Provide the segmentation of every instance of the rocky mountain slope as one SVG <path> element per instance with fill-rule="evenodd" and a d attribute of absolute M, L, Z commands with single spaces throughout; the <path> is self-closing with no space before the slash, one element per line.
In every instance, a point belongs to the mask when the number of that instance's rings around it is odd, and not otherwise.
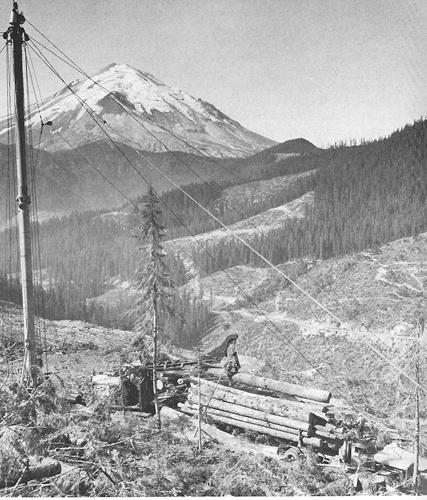
<path fill-rule="evenodd" d="M 52 121 L 52 131 L 59 130 L 75 148 L 80 146 L 104 139 L 104 135 L 96 123 L 97 120 L 115 140 L 136 149 L 154 152 L 166 151 L 161 143 L 155 139 L 154 134 L 171 150 L 195 153 L 194 147 L 210 156 L 223 157 L 243 157 L 271 146 L 275 142 L 248 130 L 209 103 L 196 98 L 183 91 L 169 87 L 154 76 L 127 65 L 114 63 L 103 69 L 90 79 L 76 80 L 69 84 L 73 94 L 66 88 L 44 101 L 40 107 L 40 112 L 45 122 Z M 40 148 L 51 151 L 69 149 L 68 145 L 53 135 L 43 134 Z M 38 111 L 35 107 L 26 120 L 37 135 L 40 125 L 40 117 Z M 6 122 L 0 124 L 0 140 L 5 141 L 7 133 Z M 188 144 L 183 143 L 167 132 L 165 128 L 184 139 Z M 86 111 L 74 94 L 91 110 L 91 117 Z"/>

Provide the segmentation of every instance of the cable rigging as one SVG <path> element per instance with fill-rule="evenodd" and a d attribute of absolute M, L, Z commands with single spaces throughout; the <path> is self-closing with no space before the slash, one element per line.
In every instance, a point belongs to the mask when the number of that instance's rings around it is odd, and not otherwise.
<path fill-rule="evenodd" d="M 48 373 L 48 366 L 47 345 L 46 310 L 43 283 L 41 250 L 40 245 L 40 230 L 38 206 L 37 185 L 37 169 L 39 158 L 40 146 L 43 130 L 43 121 L 38 138 L 38 142 L 36 150 L 36 155 L 34 158 L 34 150 L 32 130 L 31 124 L 27 127 L 29 139 L 29 153 L 30 175 L 31 197 L 33 201 L 31 209 L 33 217 L 33 224 L 32 224 L 34 248 L 32 253 L 34 261 L 33 266 L 38 269 L 36 280 L 35 296 L 36 300 L 36 317 L 38 324 L 38 328 L 41 339 L 41 352 L 44 353 L 44 367 Z M 35 106 L 41 118 L 38 100 L 34 84 L 31 68 L 32 62 L 29 58 L 29 50 L 28 52 L 26 43 L 24 46 L 26 86 L 27 94 L 27 120 L 31 121 L 30 88 L 31 83 L 35 101 Z"/>
<path fill-rule="evenodd" d="M 238 289 L 267 321 L 273 329 L 272 333 L 289 346 L 313 369 L 317 371 L 321 377 L 325 380 L 328 386 L 347 401 L 346 397 L 334 385 L 326 375 L 313 365 L 307 357 L 294 345 L 271 319 L 246 292 L 236 280 L 223 267 L 219 266 L 221 270 L 225 275 Z M 216 263 L 216 259 L 214 257 L 202 243 L 198 240 L 196 236 L 177 214 L 164 202 L 154 188 L 150 184 L 160 201 L 165 207 L 188 232 L 196 242 L 209 257 L 212 261 Z M 79 151 L 75 149 L 65 137 L 61 133 L 56 132 L 68 145 L 74 151 L 83 157 L 91 167 L 91 161 Z M 136 205 L 125 195 L 121 193 L 126 200 L 140 212 L 140 208 Z M 106 178 L 99 170 L 95 168 L 96 172 L 100 174 L 104 178 Z M 185 253 L 192 259 L 192 255 L 187 253 L 184 249 L 180 249 Z M 109 182 L 115 189 L 117 189 L 111 181 Z"/>
<path fill-rule="evenodd" d="M 242 238 L 235 232 L 231 228 L 227 226 L 217 217 L 188 193 L 172 179 L 158 168 L 148 157 L 144 155 L 138 150 L 135 150 L 136 154 L 142 158 L 153 169 L 163 177 L 171 184 L 180 191 L 210 217 L 214 220 L 224 229 L 229 232 L 235 237 L 270 267 L 278 272 L 281 276 L 294 285 L 297 289 L 303 293 L 340 324 L 342 323 L 341 320 L 307 292 L 304 290 L 293 280 L 261 254 L 249 243 Z M 67 87 L 85 108 L 89 107 L 66 82 L 62 78 L 53 67 L 49 63 L 49 67 L 54 73 Z M 107 124 L 116 134 L 123 137 L 121 133 L 111 127 L 111 125 Z M 93 115 L 93 110 L 89 110 L 89 114 Z M 107 133 L 107 137 L 111 140 L 111 136 Z M 98 124 L 102 130 L 103 129 L 101 125 Z"/>
<path fill-rule="evenodd" d="M 100 126 L 98 122 L 95 118 L 96 117 L 101 120 L 105 123 L 105 120 L 101 117 L 89 107 L 71 87 L 64 81 L 53 67 L 53 66 L 49 64 L 47 60 L 43 57 L 44 61 L 57 77 L 61 79 L 62 81 L 68 88 L 77 98 L 81 104 L 97 123 Z M 197 175 L 197 173 L 187 165 L 186 165 L 191 171 Z M 111 127 L 110 128 L 117 134 L 119 133 Z M 37 55 L 40 57 L 43 55 L 39 52 Z M 102 173 L 98 171 L 107 181 L 111 184 L 102 174 Z M 144 176 L 143 179 L 146 183 L 148 182 Z M 95 168 L 93 164 L 90 163 L 91 167 Z M 113 187 L 120 192 L 114 185 Z M 153 137 L 156 138 L 154 135 L 153 133 Z M 62 136 L 64 140 L 66 139 Z M 128 161 L 130 159 L 126 158 Z M 102 130 L 102 125 L 101 128 Z"/>
<path fill-rule="evenodd" d="M 257 309 L 262 315 L 266 317 L 266 318 L 283 338 L 285 338 L 285 342 L 289 345 L 290 343 L 283 334 L 273 322 L 268 317 L 265 313 L 265 312 L 260 309 L 257 305 L 258 304 L 254 304 Z M 322 378 L 325 378 L 330 386 L 334 389 L 337 390 L 334 387 L 320 371 L 318 368 L 314 367 L 313 366 L 307 358 L 304 359 L 317 371 L 321 374 Z M 243 293 L 245 295 L 249 298 L 250 302 L 253 303 L 252 299 L 247 295 L 237 282 L 236 282 L 230 277 L 228 278 L 235 283 L 235 284 Z M 195 236 L 196 235 L 192 235 L 196 240 L 196 242 L 200 244 L 200 243 Z M 336 391 L 338 394 L 342 394 L 340 390 Z M 89 110 L 87 110 L 85 106 L 84 106 L 87 112 L 90 114 Z M 299 353 L 301 357 L 305 356 L 300 353 Z M 191 232 L 187 227 L 187 230 L 191 233 Z M 83 103 L 81 103 L 82 105 L 83 107 Z M 225 274 L 227 275 L 226 271 Z"/>
<path fill-rule="evenodd" d="M 131 109 L 123 103 L 113 94 L 81 68 L 58 47 L 34 26 L 30 23 L 33 28 L 49 43 L 65 57 L 61 57 L 53 51 L 33 38 L 33 41 L 67 64 L 101 88 L 109 96 L 134 120 L 151 136 L 158 142 L 182 164 L 203 182 L 207 182 L 178 155 L 173 151 L 169 149 L 165 143 L 161 140 L 140 121 L 133 113 Z M 189 143 L 166 127 L 153 120 L 147 114 L 146 118 L 157 127 L 165 131 L 195 151 L 200 155 L 212 162 L 242 182 L 247 181 L 233 171 L 231 171 L 221 164 L 214 158 L 207 155 L 201 150 Z M 333 298 L 337 304 L 341 306 L 345 313 L 345 306 L 333 291 L 326 291 L 326 295 Z M 250 219 L 245 220 L 258 234 L 263 235 L 263 233 L 252 223 Z M 381 338 L 372 332 L 378 341 L 385 347 L 387 347 Z M 308 275 L 309 280 L 319 286 L 318 281 Z M 360 302 L 352 293 L 352 297 L 360 304 Z M 180 114 L 185 117 L 181 111 L 177 109 Z M 105 124 L 106 122 L 101 116 L 100 118 Z M 338 320 L 341 325 L 344 321 Z M 92 112 L 99 116 L 93 109 Z M 334 319 L 337 320 L 336 316 Z"/>
<path fill-rule="evenodd" d="M 265 318 L 274 329 L 273 333 L 278 334 L 283 341 L 292 347 L 292 349 L 296 351 L 298 355 L 322 376 L 331 388 L 336 390 L 339 395 L 341 391 L 337 390 L 331 382 L 318 368 L 313 366 L 309 360 L 281 331 L 277 326 L 257 304 L 251 298 L 238 283 L 231 276 L 225 269 L 221 268 L 221 269 L 225 274 L 241 292 L 246 297 Z M 166 207 L 167 209 L 190 234 L 194 238 L 196 242 L 208 255 L 215 263 L 213 255 L 202 244 L 183 221 L 167 205 L 161 198 L 158 193 L 154 190 L 161 201 Z M 103 174 L 96 168 L 88 158 L 79 151 L 79 154 L 84 157 L 90 166 L 99 174 L 131 204 L 139 210 L 139 207 L 136 205 Z M 127 157 L 125 157 L 132 166 L 140 175 L 148 186 L 152 186 Z M 77 152 L 67 139 L 58 131 L 56 131 L 63 139 L 75 152 Z M 87 110 L 87 106 L 82 99 L 78 98 L 79 101 L 83 107 Z M 89 115 L 94 119 L 94 120 L 98 125 L 98 122 L 88 110 Z M 112 141 L 111 136 L 107 137 Z M 103 130 L 102 126 L 99 127 Z"/>
<path fill-rule="evenodd" d="M 203 182 L 208 182 L 203 178 L 182 159 L 176 152 L 169 149 L 166 144 L 147 128 L 144 123 L 135 116 L 130 108 L 126 104 L 122 102 L 113 94 L 100 83 L 93 78 L 80 67 L 38 29 L 30 23 L 37 32 L 65 57 L 60 56 L 40 42 L 33 38 L 32 41 L 36 43 L 87 78 L 99 87 L 135 121 L 151 136 L 158 142 L 182 164 Z M 197 148 L 181 137 L 166 127 L 155 121 L 146 114 L 146 118 L 157 127 L 165 131 L 195 151 L 201 156 L 205 158 L 236 178 L 244 183 L 248 181 L 232 170 L 231 171 L 221 164 L 214 158 L 207 155 L 201 150 Z M 330 291 L 326 291 L 326 295 L 334 298 L 335 302 L 341 306 L 345 312 L 345 307 L 334 292 Z M 259 235 L 264 234 L 252 223 L 250 219 L 245 220 Z M 309 275 L 309 279 L 318 286 L 320 286 L 318 282 Z M 176 111 L 186 118 L 178 108 Z M 360 304 L 359 300 L 353 295 L 351 296 Z M 385 346 L 381 338 L 376 338 Z M 93 109 L 92 112 L 99 116 Z M 105 122 L 102 117 L 99 118 Z"/>
<path fill-rule="evenodd" d="M 340 324 L 343 322 L 333 313 L 316 299 L 307 292 L 261 254 L 251 245 L 239 236 L 238 234 L 228 227 L 206 208 L 180 186 L 171 179 L 168 175 L 161 171 L 146 157 L 140 151 L 135 152 L 148 163 L 152 168 L 186 196 L 202 210 L 220 225 L 224 229 L 229 232 L 269 266 L 277 272 L 322 309 Z M 88 106 L 61 77 L 52 65 L 48 62 L 44 56 L 35 52 L 49 68 L 67 87 L 77 98 L 107 136 L 115 145 L 116 149 L 120 149 L 117 145 L 94 117 L 95 112 L 92 110 L 87 110 Z M 385 356 L 377 349 L 365 340 L 366 345 L 389 364 L 390 364 L 409 380 L 414 384 L 419 385 L 400 368 Z M 133 166 L 132 162 L 126 157 L 127 161 Z M 105 119 L 102 123 L 106 124 Z M 114 130 L 108 123 L 107 125 Z M 115 131 L 116 134 L 122 135 Z M 379 336 L 378 339 L 382 342 Z"/>

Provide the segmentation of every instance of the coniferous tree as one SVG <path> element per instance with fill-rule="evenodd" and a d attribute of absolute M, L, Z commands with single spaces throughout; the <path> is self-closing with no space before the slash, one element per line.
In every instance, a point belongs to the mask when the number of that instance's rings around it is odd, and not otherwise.
<path fill-rule="evenodd" d="M 142 210 L 142 223 L 137 229 L 137 236 L 141 243 L 141 257 L 140 264 L 137 274 L 137 288 L 142 292 L 136 304 L 138 313 L 135 324 L 136 330 L 143 335 L 147 330 L 147 326 L 151 326 L 152 340 L 153 386 L 155 410 L 157 414 L 159 430 L 161 427 L 161 422 L 158 401 L 156 374 L 156 367 L 158 355 L 158 346 L 159 326 L 164 323 L 163 315 L 168 312 L 170 296 L 169 291 L 171 285 L 165 260 L 166 255 L 163 250 L 162 240 L 165 235 L 165 228 L 162 224 L 162 213 L 160 207 L 160 201 L 151 185 Z"/>

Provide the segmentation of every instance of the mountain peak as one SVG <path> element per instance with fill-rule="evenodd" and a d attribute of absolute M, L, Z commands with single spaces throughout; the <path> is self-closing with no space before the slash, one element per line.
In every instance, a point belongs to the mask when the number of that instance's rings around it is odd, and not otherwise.
<path fill-rule="evenodd" d="M 107 74 L 115 75 L 116 77 L 123 78 L 127 76 L 132 76 L 153 82 L 154 84 L 164 86 L 165 84 L 149 72 L 145 72 L 125 63 L 121 63 L 113 62 L 100 70 L 93 78 L 104 76 Z"/>
<path fill-rule="evenodd" d="M 247 129 L 209 103 L 193 96 L 186 92 L 169 86 L 152 75 L 124 63 L 113 62 L 88 79 L 77 80 L 40 104 L 40 111 L 45 121 L 53 121 L 52 131 L 60 129 L 74 147 L 106 139 L 98 125 L 82 106 L 81 101 L 106 123 L 110 127 L 109 134 L 117 141 L 137 149 L 155 152 L 165 151 L 164 144 L 169 150 L 196 153 L 199 149 L 204 155 L 223 157 L 241 157 L 251 155 L 276 143 Z M 65 144 L 53 135 L 44 134 L 41 149 L 52 150 L 68 149 Z M 26 121 L 36 131 L 40 126 L 39 110 L 34 108 Z M 7 121 L 0 125 L 0 141 L 7 136 Z"/>
<path fill-rule="evenodd" d="M 318 150 L 316 146 L 305 138 L 298 138 L 294 139 L 287 140 L 275 146 L 274 147 L 274 152 L 279 153 L 295 153 L 302 154 L 314 152 Z"/>
<path fill-rule="evenodd" d="M 121 64 L 122 63 L 113 62 L 100 69 L 96 74 L 98 74 L 106 72 L 115 67 Z"/>

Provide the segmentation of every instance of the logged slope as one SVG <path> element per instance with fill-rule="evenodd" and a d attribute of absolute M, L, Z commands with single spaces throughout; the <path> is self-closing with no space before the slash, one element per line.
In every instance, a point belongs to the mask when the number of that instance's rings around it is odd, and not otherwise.
<path fill-rule="evenodd" d="M 111 64 L 92 77 L 99 85 L 88 79 L 75 81 L 70 84 L 71 89 L 96 113 L 95 118 L 101 122 L 114 139 L 134 148 L 155 152 L 164 151 L 163 146 L 150 134 L 155 134 L 172 150 L 194 153 L 193 145 L 210 156 L 225 157 L 243 157 L 275 144 L 274 142 L 248 130 L 210 104 L 183 91 L 171 88 L 152 75 L 123 64 Z M 42 102 L 40 111 L 45 121 L 52 120 L 54 129 L 60 129 L 74 147 L 104 139 L 104 134 L 67 88 Z M 40 147 L 50 150 L 67 149 L 67 145 L 45 133 Z M 27 120 L 36 130 L 41 125 L 38 111 L 34 109 Z M 164 127 L 186 140 L 191 146 L 186 145 L 159 127 Z M 0 126 L 0 137 L 5 143 L 7 131 L 5 121 Z M 144 126 L 139 124 L 126 113 L 123 106 Z M 119 132 L 114 132 L 108 125 Z"/>
<path fill-rule="evenodd" d="M 244 240 L 249 243 L 261 235 L 267 236 L 275 232 L 280 229 L 291 220 L 303 219 L 306 211 L 313 203 L 313 192 L 308 192 L 302 196 L 288 203 L 276 207 L 249 218 L 240 221 L 229 226 L 231 230 Z M 237 241 L 230 231 L 225 229 L 218 229 L 198 235 L 194 238 L 190 237 L 184 237 L 166 242 L 166 248 L 174 252 L 183 252 L 187 255 L 192 252 L 200 253 L 202 250 L 199 245 L 212 247 L 225 246 L 229 243 Z"/>
<path fill-rule="evenodd" d="M 135 337 L 135 333 L 114 329 L 109 329 L 80 321 L 47 321 L 45 332 L 40 329 L 41 325 L 37 320 L 36 325 L 37 335 L 46 346 L 48 354 L 48 369 L 57 376 L 67 388 L 83 383 L 87 383 L 94 371 L 98 372 L 110 369 L 119 362 L 119 351 L 118 346 L 125 347 L 130 346 Z M 0 360 L 0 376 L 4 376 L 9 371 L 9 375 L 18 373 L 22 364 L 23 341 L 22 308 L 8 302 L 0 301 L 0 344 L 3 348 Z"/>
<path fill-rule="evenodd" d="M 226 210 L 241 213 L 247 212 L 249 206 L 251 211 L 256 210 L 262 211 L 266 205 L 273 206 L 281 204 L 279 200 L 287 197 L 290 201 L 308 191 L 314 186 L 313 174 L 315 174 L 315 170 L 311 170 L 299 174 L 287 175 L 259 181 L 255 181 L 230 187 L 223 191 L 220 198 L 216 202 L 216 209 L 222 212 Z"/>
<path fill-rule="evenodd" d="M 307 213 L 307 217 L 289 217 L 287 211 L 274 210 L 254 211 L 251 202 L 245 207 L 243 196 L 241 206 L 248 209 L 235 218 L 235 210 L 225 210 L 218 217 L 227 224 L 237 223 L 235 227 L 259 252 L 277 265 L 303 257 L 322 259 L 341 256 L 377 246 L 404 236 L 411 236 L 426 231 L 426 195 L 427 121 L 421 120 L 394 133 L 388 138 L 357 146 L 333 148 L 313 154 L 292 157 L 276 162 L 272 169 L 280 175 L 301 173 L 316 169 L 316 175 L 301 179 L 315 179 L 313 203 Z M 126 207 L 124 211 L 129 217 L 118 215 L 116 209 L 110 216 L 94 217 L 92 213 L 44 223 L 40 230 L 43 262 L 42 267 L 48 270 L 54 282 L 63 284 L 61 292 L 69 307 L 65 310 L 60 304 L 51 317 L 60 318 L 76 318 L 81 309 L 79 304 L 106 291 L 103 283 L 113 276 L 120 276 L 121 281 L 132 280 L 136 266 L 136 245 L 130 235 L 139 218 Z M 184 267 L 193 275 L 196 270 L 202 275 L 209 275 L 221 269 L 239 265 L 263 265 L 251 252 L 225 231 L 218 230 L 218 225 L 180 192 L 171 192 L 163 195 L 161 199 L 189 225 L 192 234 L 198 234 L 202 245 L 198 246 L 167 209 L 164 214 L 164 225 L 168 227 L 167 238 L 176 242 L 165 245 L 170 253 L 186 250 Z M 192 185 L 185 188 L 203 205 L 214 211 L 219 194 L 228 188 L 223 185 Z M 82 179 L 81 190 L 68 193 L 85 195 L 84 202 L 102 200 L 103 190 L 84 176 L 84 163 L 80 172 L 73 172 L 72 162 L 69 168 L 64 168 L 60 173 Z M 125 184 L 128 195 L 144 183 L 135 177 L 133 185 Z M 123 174 L 123 182 L 128 182 L 124 173 L 125 165 L 117 164 L 117 182 Z M 0 253 L 7 255 L 6 239 L 0 237 Z M 58 209 L 62 209 L 67 201 L 57 198 Z M 207 162 L 201 167 L 210 172 L 214 167 Z M 167 164 L 168 172 L 175 172 L 175 163 Z M 201 248 L 205 243 L 214 260 Z M 60 178 L 52 170 L 52 174 L 60 187 Z M 179 263 L 173 262 L 172 269 L 180 269 Z M 253 224 L 259 224 L 260 232 L 253 229 Z M 272 186 L 268 181 L 257 186 Z M 283 198 L 276 206 L 287 204 Z M 109 174 L 115 169 L 112 161 Z M 127 219 L 132 219 L 133 225 L 127 224 Z"/>
<path fill-rule="evenodd" d="M 340 318 L 343 322 L 340 326 L 322 310 L 271 269 L 237 266 L 227 270 L 235 285 L 220 271 L 202 279 L 196 278 L 186 285 L 186 289 L 210 302 L 229 326 L 227 333 L 239 333 L 239 352 L 255 357 L 264 363 L 262 371 L 279 378 L 284 377 L 302 383 L 312 383 L 317 386 L 330 389 L 332 383 L 334 395 L 342 395 L 360 408 L 390 418 L 409 415 L 408 399 L 412 393 L 412 387 L 389 365 L 364 343 L 369 343 L 409 373 L 413 374 L 413 344 L 409 339 L 415 336 L 417 317 L 427 309 L 426 293 L 427 281 L 427 232 L 418 236 L 400 239 L 374 249 L 339 258 L 329 259 L 325 261 L 302 259 L 279 265 L 280 269 Z M 215 333 L 204 339 L 205 346 L 215 343 Z M 278 327 L 272 327 L 269 319 Z"/>
<path fill-rule="evenodd" d="M 427 305 L 425 293 L 427 285 L 427 232 L 414 237 L 402 238 L 379 247 L 343 257 L 324 260 L 308 259 L 299 259 L 277 265 L 281 270 L 344 321 L 344 328 L 349 330 L 356 325 L 365 330 L 374 329 L 387 336 L 387 332 L 403 333 L 411 328 L 416 312 L 427 309 Z M 336 329 L 334 322 L 326 313 L 299 292 L 275 271 L 265 267 L 236 266 L 227 270 L 236 282 L 255 302 L 263 305 L 278 318 L 292 317 L 298 322 L 308 319 L 319 319 Z M 195 290 L 200 284 L 206 299 L 210 298 L 210 294 L 227 298 L 226 302 L 251 309 L 250 301 L 242 295 L 237 286 L 225 278 L 224 273 L 220 271 L 201 279 L 195 279 L 185 286 Z M 302 328 L 302 334 L 311 332 Z"/>

